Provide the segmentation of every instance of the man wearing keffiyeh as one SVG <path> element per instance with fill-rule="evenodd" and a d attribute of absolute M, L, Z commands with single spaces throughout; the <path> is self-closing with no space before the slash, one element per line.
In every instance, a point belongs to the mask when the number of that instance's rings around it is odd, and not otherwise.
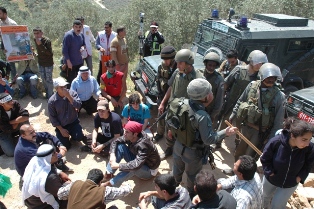
<path fill-rule="evenodd" d="M 12 100 L 12 98 L 10 94 L 6 93 L 0 93 L 0 144 L 1 148 L 6 155 L 10 157 L 14 157 L 14 152 L 15 146 L 14 139 L 17 139 L 19 135 L 19 130 L 21 126 L 25 123 L 28 123 L 29 116 L 29 112 L 25 109 L 21 107 L 21 106 L 16 100 Z"/>

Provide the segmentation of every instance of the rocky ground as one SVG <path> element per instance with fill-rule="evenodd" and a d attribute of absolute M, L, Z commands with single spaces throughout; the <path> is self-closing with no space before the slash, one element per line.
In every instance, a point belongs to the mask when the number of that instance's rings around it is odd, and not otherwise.
<path fill-rule="evenodd" d="M 79 147 L 82 145 L 79 143 L 73 143 L 74 146 L 67 153 L 68 166 L 74 169 L 74 173 L 69 175 L 72 181 L 85 179 L 89 170 L 93 168 L 98 168 L 105 172 L 105 169 L 108 159 L 91 153 L 80 152 Z M 0 173 L 9 176 L 13 185 L 4 198 L 0 196 L 0 201 L 4 202 L 7 207 L 12 209 L 23 208 L 27 207 L 22 206 L 21 193 L 18 187 L 19 176 L 15 170 L 14 159 L 2 155 L 0 158 Z M 20 102 L 22 106 L 27 108 L 30 113 L 30 122 L 34 127 L 36 131 L 47 131 L 54 134 L 54 129 L 50 123 L 47 113 L 47 103 L 45 99 L 41 98 L 34 100 L 31 97 L 27 96 Z M 234 138 L 226 138 L 226 144 L 223 144 L 223 148 L 214 153 L 215 160 L 217 167 L 214 171 L 211 169 L 209 165 L 203 167 L 212 171 L 216 178 L 228 177 L 222 173 L 221 170 L 227 168 L 232 168 L 234 161 L 231 154 L 234 150 Z M 137 207 L 139 193 L 145 191 L 154 189 L 153 180 L 144 181 L 134 177 L 128 181 L 133 187 L 133 192 L 128 196 L 120 200 L 111 202 L 109 205 L 115 205 L 119 208 L 128 208 L 128 209 Z M 86 114 L 84 109 L 80 115 L 81 123 L 85 134 L 91 134 L 93 127 L 93 117 Z M 172 170 L 172 156 L 166 160 L 162 162 L 159 168 L 159 173 L 170 173 Z M 156 144 L 161 153 L 165 148 L 165 140 L 161 140 L 160 144 Z M 184 186 L 186 182 L 186 178 L 184 175 L 184 179 L 181 185 Z M 150 122 L 154 122 L 154 116 Z M 304 208 L 300 206 L 294 208 Z M 154 208 L 151 205 L 150 208 Z"/>

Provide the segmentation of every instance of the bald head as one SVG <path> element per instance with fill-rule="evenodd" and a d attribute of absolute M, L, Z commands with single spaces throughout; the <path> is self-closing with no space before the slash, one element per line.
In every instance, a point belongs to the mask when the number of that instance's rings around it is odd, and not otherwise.
<path fill-rule="evenodd" d="M 26 140 L 35 142 L 36 140 L 36 133 L 34 129 L 31 125 L 27 124 L 25 124 L 21 126 L 20 130 L 20 134 L 22 138 Z"/>

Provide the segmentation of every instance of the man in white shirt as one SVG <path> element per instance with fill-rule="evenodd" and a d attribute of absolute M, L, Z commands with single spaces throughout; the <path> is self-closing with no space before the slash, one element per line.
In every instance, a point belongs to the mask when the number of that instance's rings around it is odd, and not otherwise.
<path fill-rule="evenodd" d="M 112 40 L 116 37 L 117 33 L 113 31 L 112 30 L 112 22 L 108 21 L 104 23 L 104 29 L 103 31 L 99 31 L 97 36 L 96 39 L 96 49 L 99 50 L 99 61 L 100 61 L 99 65 L 99 69 L 97 77 L 98 84 L 100 82 L 100 78 L 103 73 L 102 70 L 105 66 L 105 63 L 102 62 L 102 58 L 107 61 L 111 59 L 110 54 L 110 44 Z"/>
<path fill-rule="evenodd" d="M 82 57 L 85 61 L 87 66 L 91 71 L 91 74 L 93 74 L 92 54 L 92 43 L 96 42 L 95 41 L 95 39 L 89 26 L 84 24 L 84 21 L 85 19 L 82 15 L 81 17 L 77 17 L 76 20 L 80 20 L 83 26 L 83 29 L 81 33 L 83 33 L 85 41 L 85 49 L 87 49 L 83 52 L 82 53 Z"/>

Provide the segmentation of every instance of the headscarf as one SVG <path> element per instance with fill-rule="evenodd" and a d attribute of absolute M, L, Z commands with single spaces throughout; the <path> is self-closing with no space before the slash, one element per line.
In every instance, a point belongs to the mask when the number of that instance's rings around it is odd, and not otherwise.
<path fill-rule="evenodd" d="M 52 194 L 46 192 L 45 190 L 45 186 L 47 178 L 48 175 L 51 170 L 51 163 L 52 153 L 44 157 L 40 157 L 34 156 L 30 161 L 25 170 L 25 172 L 23 178 L 24 183 L 23 184 L 22 191 L 23 205 L 25 200 L 33 195 L 40 198 L 41 201 L 50 205 L 55 209 L 59 209 L 59 205 Z"/>

